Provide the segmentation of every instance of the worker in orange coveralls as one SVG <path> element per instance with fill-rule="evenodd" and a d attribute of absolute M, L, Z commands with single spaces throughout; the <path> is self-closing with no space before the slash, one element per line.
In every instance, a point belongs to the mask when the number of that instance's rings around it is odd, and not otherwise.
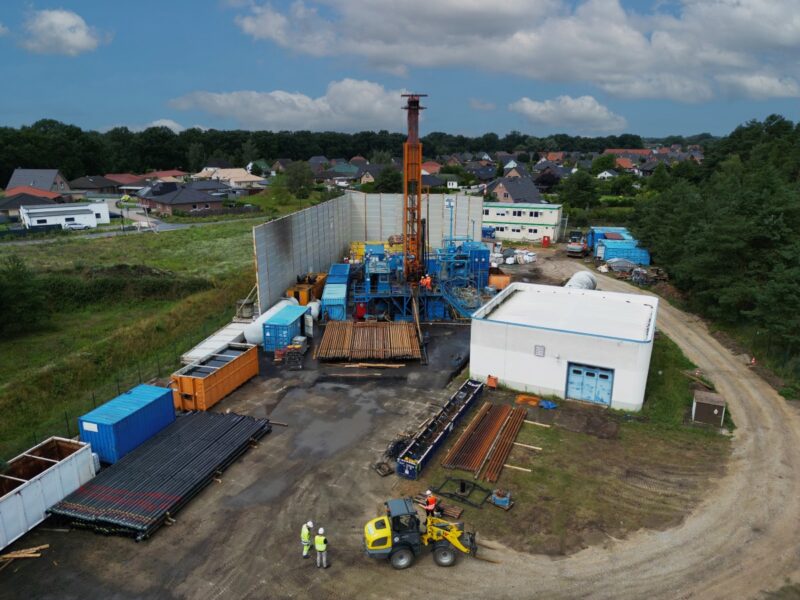
<path fill-rule="evenodd" d="M 431 491 L 432 490 L 427 490 L 425 494 L 426 496 L 424 508 L 426 513 L 426 516 L 430 517 L 434 516 L 434 512 L 436 511 L 438 501 Z"/>

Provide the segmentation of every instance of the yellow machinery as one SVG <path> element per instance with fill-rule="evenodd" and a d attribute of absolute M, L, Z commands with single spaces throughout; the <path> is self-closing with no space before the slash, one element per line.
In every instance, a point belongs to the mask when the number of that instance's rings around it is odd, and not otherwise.
<path fill-rule="evenodd" d="M 325 283 L 327 277 L 327 273 L 307 273 L 309 274 L 297 277 L 297 282 L 286 290 L 286 297 L 294 297 L 301 306 L 305 306 L 311 301 L 321 299 Z"/>
<path fill-rule="evenodd" d="M 432 550 L 436 565 L 448 567 L 455 563 L 458 552 L 474 556 L 477 550 L 475 534 L 464 530 L 463 523 L 452 523 L 436 517 L 428 517 L 423 528 L 411 498 L 389 500 L 385 503 L 386 515 L 369 521 L 364 528 L 364 546 L 367 555 L 376 558 L 388 559 L 395 569 L 405 569 L 412 565 L 416 556 L 426 547 Z"/>

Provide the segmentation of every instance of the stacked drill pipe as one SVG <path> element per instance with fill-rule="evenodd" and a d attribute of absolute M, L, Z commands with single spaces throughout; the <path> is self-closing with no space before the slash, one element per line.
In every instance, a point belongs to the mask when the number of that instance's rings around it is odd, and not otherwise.
<path fill-rule="evenodd" d="M 91 481 L 74 492 L 50 509 L 49 513 L 68 520 L 75 525 L 100 532 L 131 536 L 139 540 L 147 538 L 172 517 L 219 474 L 245 452 L 251 444 L 272 430 L 269 421 L 241 415 L 204 412 L 194 412 L 180 417 L 172 424 L 113 465 L 103 470 Z"/>
<path fill-rule="evenodd" d="M 484 477 L 487 482 L 493 483 L 497 481 L 505 463 L 513 447 L 514 442 L 525 419 L 527 414 L 527 409 L 523 408 L 515 408 L 511 413 L 502 430 L 499 435 L 493 450 L 491 452 L 488 460 Z"/>
<path fill-rule="evenodd" d="M 509 405 L 495 405 L 489 404 L 489 408 L 481 407 L 482 415 L 479 421 L 465 431 L 457 443 L 458 448 L 456 452 L 451 451 L 442 463 L 445 468 L 455 468 L 472 472 L 477 475 L 484 462 L 486 457 L 512 410 Z"/>
<path fill-rule="evenodd" d="M 420 360 L 421 356 L 419 341 L 414 324 L 403 322 L 365 322 L 338 321 L 328 323 L 321 341 L 315 352 L 315 358 L 322 360 L 353 360 L 358 361 L 366 359 L 385 360 L 412 359 Z"/>

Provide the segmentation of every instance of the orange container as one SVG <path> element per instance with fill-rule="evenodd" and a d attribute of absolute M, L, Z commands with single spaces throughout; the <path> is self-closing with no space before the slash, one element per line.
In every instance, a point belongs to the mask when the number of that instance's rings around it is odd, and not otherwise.
<path fill-rule="evenodd" d="M 488 375 L 486 384 L 488 388 L 492 389 L 496 389 L 498 385 L 498 377 L 493 375 Z"/>
<path fill-rule="evenodd" d="M 173 373 L 170 385 L 173 391 L 173 401 L 176 409 L 185 411 L 198 410 L 208 410 L 250 379 L 259 374 L 258 351 L 257 346 L 248 344 L 229 343 L 218 351 Z"/>
<path fill-rule="evenodd" d="M 488 281 L 488 285 L 498 290 L 501 290 L 511 284 L 511 276 L 503 272 L 500 268 L 490 268 Z"/>

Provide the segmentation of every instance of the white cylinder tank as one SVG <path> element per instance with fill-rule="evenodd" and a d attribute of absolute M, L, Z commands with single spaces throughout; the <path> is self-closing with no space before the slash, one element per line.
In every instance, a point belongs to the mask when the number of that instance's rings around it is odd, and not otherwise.
<path fill-rule="evenodd" d="M 298 305 L 298 301 L 294 298 L 283 298 L 265 312 L 257 317 L 254 321 L 246 326 L 244 330 L 245 341 L 250 344 L 254 344 L 258 345 L 263 343 L 263 323 L 272 316 L 287 306 Z"/>
<path fill-rule="evenodd" d="M 595 290 L 597 286 L 597 282 L 595 276 L 591 273 L 587 271 L 581 271 L 574 274 L 564 286 L 566 288 L 573 288 L 580 289 Z"/>
<path fill-rule="evenodd" d="M 307 306 L 309 307 L 311 315 L 314 320 L 318 320 L 321 310 L 321 303 L 318 299 L 313 301 L 309 302 Z"/>

